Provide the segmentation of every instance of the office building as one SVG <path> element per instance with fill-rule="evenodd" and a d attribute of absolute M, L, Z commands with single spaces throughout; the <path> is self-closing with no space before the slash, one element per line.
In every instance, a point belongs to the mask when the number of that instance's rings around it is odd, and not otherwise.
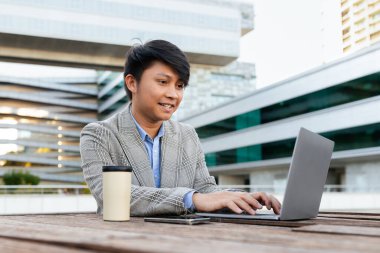
<path fill-rule="evenodd" d="M 380 41 L 380 0 L 341 0 L 342 31 L 343 51 L 345 53 L 352 52 Z"/>
<path fill-rule="evenodd" d="M 178 120 L 195 113 L 202 111 L 214 106 L 220 105 L 236 97 L 252 92 L 256 86 L 255 64 L 239 62 L 236 61 L 224 67 L 197 65 L 195 64 L 191 65 L 191 74 L 189 83 L 189 87 L 186 88 L 184 97 L 180 107 L 174 117 Z"/>
<path fill-rule="evenodd" d="M 55 1 L 0 0 L 0 42 L 0 60 L 51 64 L 65 66 L 82 67 L 121 71 L 124 63 L 124 54 L 133 44 L 154 39 L 165 39 L 181 47 L 187 54 L 192 63 L 211 65 L 224 66 L 233 61 L 239 56 L 239 42 L 242 35 L 253 29 L 253 6 L 239 1 L 216 0 L 202 1 L 166 0 L 142 0 L 138 1 L 128 0 L 71 0 Z"/>
<path fill-rule="evenodd" d="M 25 170 L 39 176 L 42 181 L 77 183 L 83 182 L 79 149 L 80 130 L 88 123 L 95 121 L 97 117 L 97 77 L 95 71 L 93 75 L 82 77 L 68 78 L 23 78 L 11 76 L 0 76 L 0 176 L 11 170 Z"/>
<path fill-rule="evenodd" d="M 182 121 L 195 127 L 202 143 L 210 173 L 218 178 L 219 184 L 265 186 L 272 190 L 284 188 L 295 139 L 301 126 L 321 134 L 335 141 L 335 148 L 328 178 L 326 183 L 330 185 L 347 186 L 349 191 L 362 190 L 370 191 L 377 190 L 380 173 L 380 115 L 377 110 L 380 106 L 380 44 L 378 43 L 333 62 L 320 66 L 244 96 L 237 98 L 222 105 L 183 119 Z"/>
<path fill-rule="evenodd" d="M 253 5 L 238 1 L 216 0 L 203 1 L 161 0 L 124 1 L 116 0 L 74 0 L 54 1 L 0 0 L 0 60 L 4 61 L 99 69 L 99 74 L 82 78 L 30 78 L 24 75 L 10 77 L 4 73 L 0 73 L 0 175 L 12 169 L 24 169 L 40 176 L 42 180 L 79 183 L 83 181 L 80 168 L 79 139 L 80 131 L 85 124 L 107 117 L 123 108 L 127 100 L 124 89 L 121 72 L 125 61 L 125 53 L 133 44 L 155 39 L 163 39 L 171 41 L 185 51 L 192 65 L 193 76 L 188 90 L 189 98 L 185 99 L 186 107 L 180 116 L 226 101 L 232 97 L 253 90 L 255 78 L 253 65 L 234 63 L 239 55 L 239 45 L 240 37 L 253 29 Z M 200 107 L 196 107 L 195 95 L 200 99 L 206 98 L 208 102 Z M 219 88 L 215 92 L 205 91 L 205 85 L 211 83 Z"/>
<path fill-rule="evenodd" d="M 179 120 L 189 115 L 226 102 L 238 96 L 249 93 L 255 89 L 256 82 L 255 69 L 254 64 L 237 62 L 236 61 L 224 67 L 205 65 L 191 64 L 191 73 L 189 82 L 189 86 L 185 90 L 184 97 L 180 107 L 173 116 L 174 119 Z M 99 100 L 99 118 L 104 119 L 123 109 L 128 100 L 125 91 L 123 77 L 122 73 L 106 71 L 104 72 L 99 72 L 99 92 L 98 96 Z"/>

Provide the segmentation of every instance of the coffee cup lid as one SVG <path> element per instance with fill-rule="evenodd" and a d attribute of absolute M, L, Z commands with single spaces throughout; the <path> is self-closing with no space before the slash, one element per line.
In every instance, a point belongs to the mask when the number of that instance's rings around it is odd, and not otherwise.
<path fill-rule="evenodd" d="M 132 172 L 132 167 L 130 166 L 103 166 L 103 172 Z"/>

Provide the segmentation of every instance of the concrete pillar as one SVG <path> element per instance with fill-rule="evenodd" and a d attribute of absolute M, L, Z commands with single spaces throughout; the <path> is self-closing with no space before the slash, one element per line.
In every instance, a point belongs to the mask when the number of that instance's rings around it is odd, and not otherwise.
<path fill-rule="evenodd" d="M 255 171 L 250 173 L 250 185 L 254 186 L 249 190 L 252 192 L 256 191 L 273 192 L 277 193 L 279 192 L 283 192 L 286 184 L 288 169 L 281 169 L 281 170 L 259 171 Z"/>
<path fill-rule="evenodd" d="M 352 192 L 362 191 L 369 192 L 374 192 L 379 190 L 380 180 L 380 162 L 368 162 L 366 163 L 357 163 L 347 164 L 345 172 L 346 172 L 345 179 L 347 187 L 347 191 Z"/>
<path fill-rule="evenodd" d="M 243 176 L 227 175 L 218 175 L 218 184 L 221 185 L 244 185 L 245 183 L 245 178 Z"/>

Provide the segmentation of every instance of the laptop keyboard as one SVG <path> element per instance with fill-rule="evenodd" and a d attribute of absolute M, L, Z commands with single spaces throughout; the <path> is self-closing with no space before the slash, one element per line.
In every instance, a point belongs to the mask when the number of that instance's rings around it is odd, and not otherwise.
<path fill-rule="evenodd" d="M 215 213 L 222 214 L 226 214 L 243 215 L 252 215 L 245 211 L 239 214 L 235 213 L 228 208 L 224 208 L 220 210 L 215 212 Z M 278 216 L 271 210 L 267 210 L 259 209 L 257 210 L 256 211 L 256 215 L 276 216 Z"/>

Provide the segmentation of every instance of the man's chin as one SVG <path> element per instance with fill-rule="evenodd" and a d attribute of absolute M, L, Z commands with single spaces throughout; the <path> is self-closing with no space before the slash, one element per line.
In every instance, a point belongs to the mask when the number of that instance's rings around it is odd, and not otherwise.
<path fill-rule="evenodd" d="M 174 112 L 169 113 L 165 113 L 161 112 L 160 115 L 160 119 L 166 121 L 164 120 L 169 120 L 172 116 L 176 110 L 172 111 Z"/>
<path fill-rule="evenodd" d="M 162 113 L 158 113 L 160 114 L 156 114 L 154 118 L 156 122 L 157 121 L 165 121 L 170 119 L 172 115 L 173 114 L 168 114 L 164 113 L 166 114 Z"/>
<path fill-rule="evenodd" d="M 170 119 L 172 116 L 172 114 L 168 115 L 163 116 L 165 117 L 161 117 L 161 120 L 165 121 Z"/>

